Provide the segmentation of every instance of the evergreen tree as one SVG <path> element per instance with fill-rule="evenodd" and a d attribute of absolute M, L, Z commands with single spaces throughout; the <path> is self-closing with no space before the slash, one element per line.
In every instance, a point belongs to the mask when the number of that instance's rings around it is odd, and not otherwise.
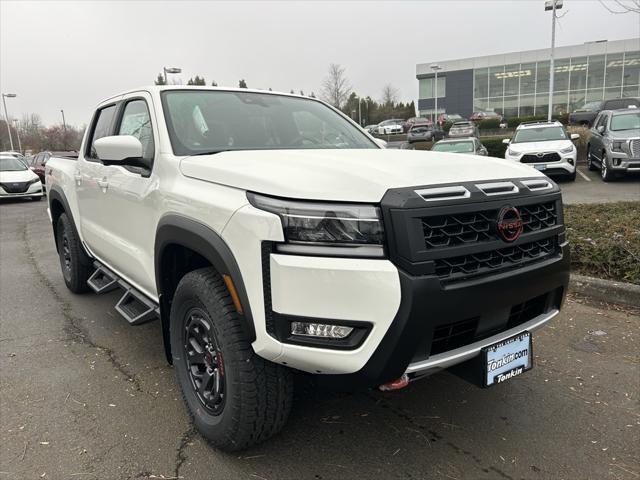
<path fill-rule="evenodd" d="M 219 85 L 214 81 L 213 80 L 211 86 L 216 87 Z"/>
<path fill-rule="evenodd" d="M 239 82 L 239 88 L 248 88 L 246 81 L 243 79 L 242 78 Z"/>
<path fill-rule="evenodd" d="M 155 81 L 155 85 L 166 85 L 166 82 L 163 75 L 160 73 L 159 73 L 156 80 Z"/>
<path fill-rule="evenodd" d="M 195 78 L 191 79 L 188 80 L 187 85 L 205 86 L 206 84 L 204 77 L 202 77 L 202 78 L 197 75 L 196 74 Z"/>

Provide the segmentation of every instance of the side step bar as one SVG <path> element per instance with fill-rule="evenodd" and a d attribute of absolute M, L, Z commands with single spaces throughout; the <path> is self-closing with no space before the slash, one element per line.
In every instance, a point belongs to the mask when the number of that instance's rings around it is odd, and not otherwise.
<path fill-rule="evenodd" d="M 124 289 L 124 293 L 115 306 L 116 311 L 122 315 L 131 326 L 139 325 L 159 318 L 159 306 L 153 301 L 113 273 L 108 268 L 96 261 L 94 265 L 97 269 L 87 282 L 90 287 L 98 294 L 105 293 L 118 288 Z"/>

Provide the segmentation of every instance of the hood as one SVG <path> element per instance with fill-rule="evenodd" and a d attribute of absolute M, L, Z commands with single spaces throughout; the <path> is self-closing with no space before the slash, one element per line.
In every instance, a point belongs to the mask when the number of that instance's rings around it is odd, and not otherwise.
<path fill-rule="evenodd" d="M 337 201 L 366 202 L 379 202 L 389 188 L 435 185 L 455 182 L 478 181 L 523 177 L 545 176 L 530 166 L 502 159 L 463 154 L 405 150 L 361 149 L 357 150 L 273 150 L 222 152 L 215 155 L 186 157 L 181 160 L 180 168 L 183 174 L 188 177 L 270 195 L 292 198 Z"/>
<path fill-rule="evenodd" d="M 631 139 L 640 138 L 640 135 L 637 129 L 630 129 L 629 130 L 611 131 L 609 133 L 609 137 L 613 140 L 624 140 Z"/>
<path fill-rule="evenodd" d="M 13 171 L 0 171 L 0 183 L 19 182 L 24 182 L 39 178 L 35 173 L 28 169 L 27 170 Z"/>
<path fill-rule="evenodd" d="M 512 143 L 508 146 L 518 152 L 528 153 L 531 152 L 545 152 L 554 151 L 569 147 L 569 146 L 573 144 L 571 140 L 556 140 L 552 141 L 534 142 Z"/>

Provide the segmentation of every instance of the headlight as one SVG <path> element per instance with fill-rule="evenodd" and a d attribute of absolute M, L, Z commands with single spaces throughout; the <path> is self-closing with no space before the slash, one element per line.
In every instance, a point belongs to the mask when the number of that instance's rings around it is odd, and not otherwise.
<path fill-rule="evenodd" d="M 625 142 L 623 141 L 613 141 L 612 144 L 612 151 L 617 152 L 624 152 L 623 147 Z"/>
<path fill-rule="evenodd" d="M 520 155 L 521 152 L 516 151 L 511 148 L 508 149 L 508 154 L 512 156 L 516 156 Z"/>
<path fill-rule="evenodd" d="M 384 257 L 384 232 L 379 208 L 373 205 L 361 204 L 333 203 L 280 199 L 252 193 L 247 193 L 248 200 L 256 208 L 277 214 L 281 220 L 285 239 L 285 243 L 276 246 L 276 250 L 283 253 L 330 256 L 361 257 Z"/>
<path fill-rule="evenodd" d="M 40 182 L 40 178 L 38 177 L 36 177 L 36 178 L 29 181 L 28 184 L 29 185 L 31 185 L 37 182 Z"/>
<path fill-rule="evenodd" d="M 561 149 L 560 148 L 560 153 L 565 153 L 563 154 L 572 153 L 574 150 L 574 146 L 573 144 L 568 147 Z"/>

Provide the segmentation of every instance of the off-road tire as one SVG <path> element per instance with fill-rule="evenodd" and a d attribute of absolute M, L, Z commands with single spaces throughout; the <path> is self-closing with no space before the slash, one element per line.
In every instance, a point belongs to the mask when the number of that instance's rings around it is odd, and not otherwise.
<path fill-rule="evenodd" d="M 68 289 L 74 293 L 83 293 L 89 291 L 89 287 L 87 281 L 91 275 L 94 269 L 89 258 L 86 254 L 82 246 L 74 228 L 66 213 L 62 213 L 58 219 L 56 229 L 58 253 L 62 272 L 65 283 Z"/>
<path fill-rule="evenodd" d="M 170 334 L 173 363 L 185 403 L 197 429 L 215 448 L 227 451 L 237 451 L 267 440 L 282 429 L 290 412 L 293 394 L 293 385 L 290 371 L 286 368 L 263 359 L 254 353 L 228 290 L 220 274 L 213 268 L 204 268 L 190 272 L 181 279 L 173 298 L 170 316 Z M 221 411 L 215 414 L 206 409 L 196 391 L 188 368 L 189 362 L 185 343 L 190 315 L 194 310 L 206 314 L 211 325 L 211 331 L 223 360 L 224 403 Z"/>

